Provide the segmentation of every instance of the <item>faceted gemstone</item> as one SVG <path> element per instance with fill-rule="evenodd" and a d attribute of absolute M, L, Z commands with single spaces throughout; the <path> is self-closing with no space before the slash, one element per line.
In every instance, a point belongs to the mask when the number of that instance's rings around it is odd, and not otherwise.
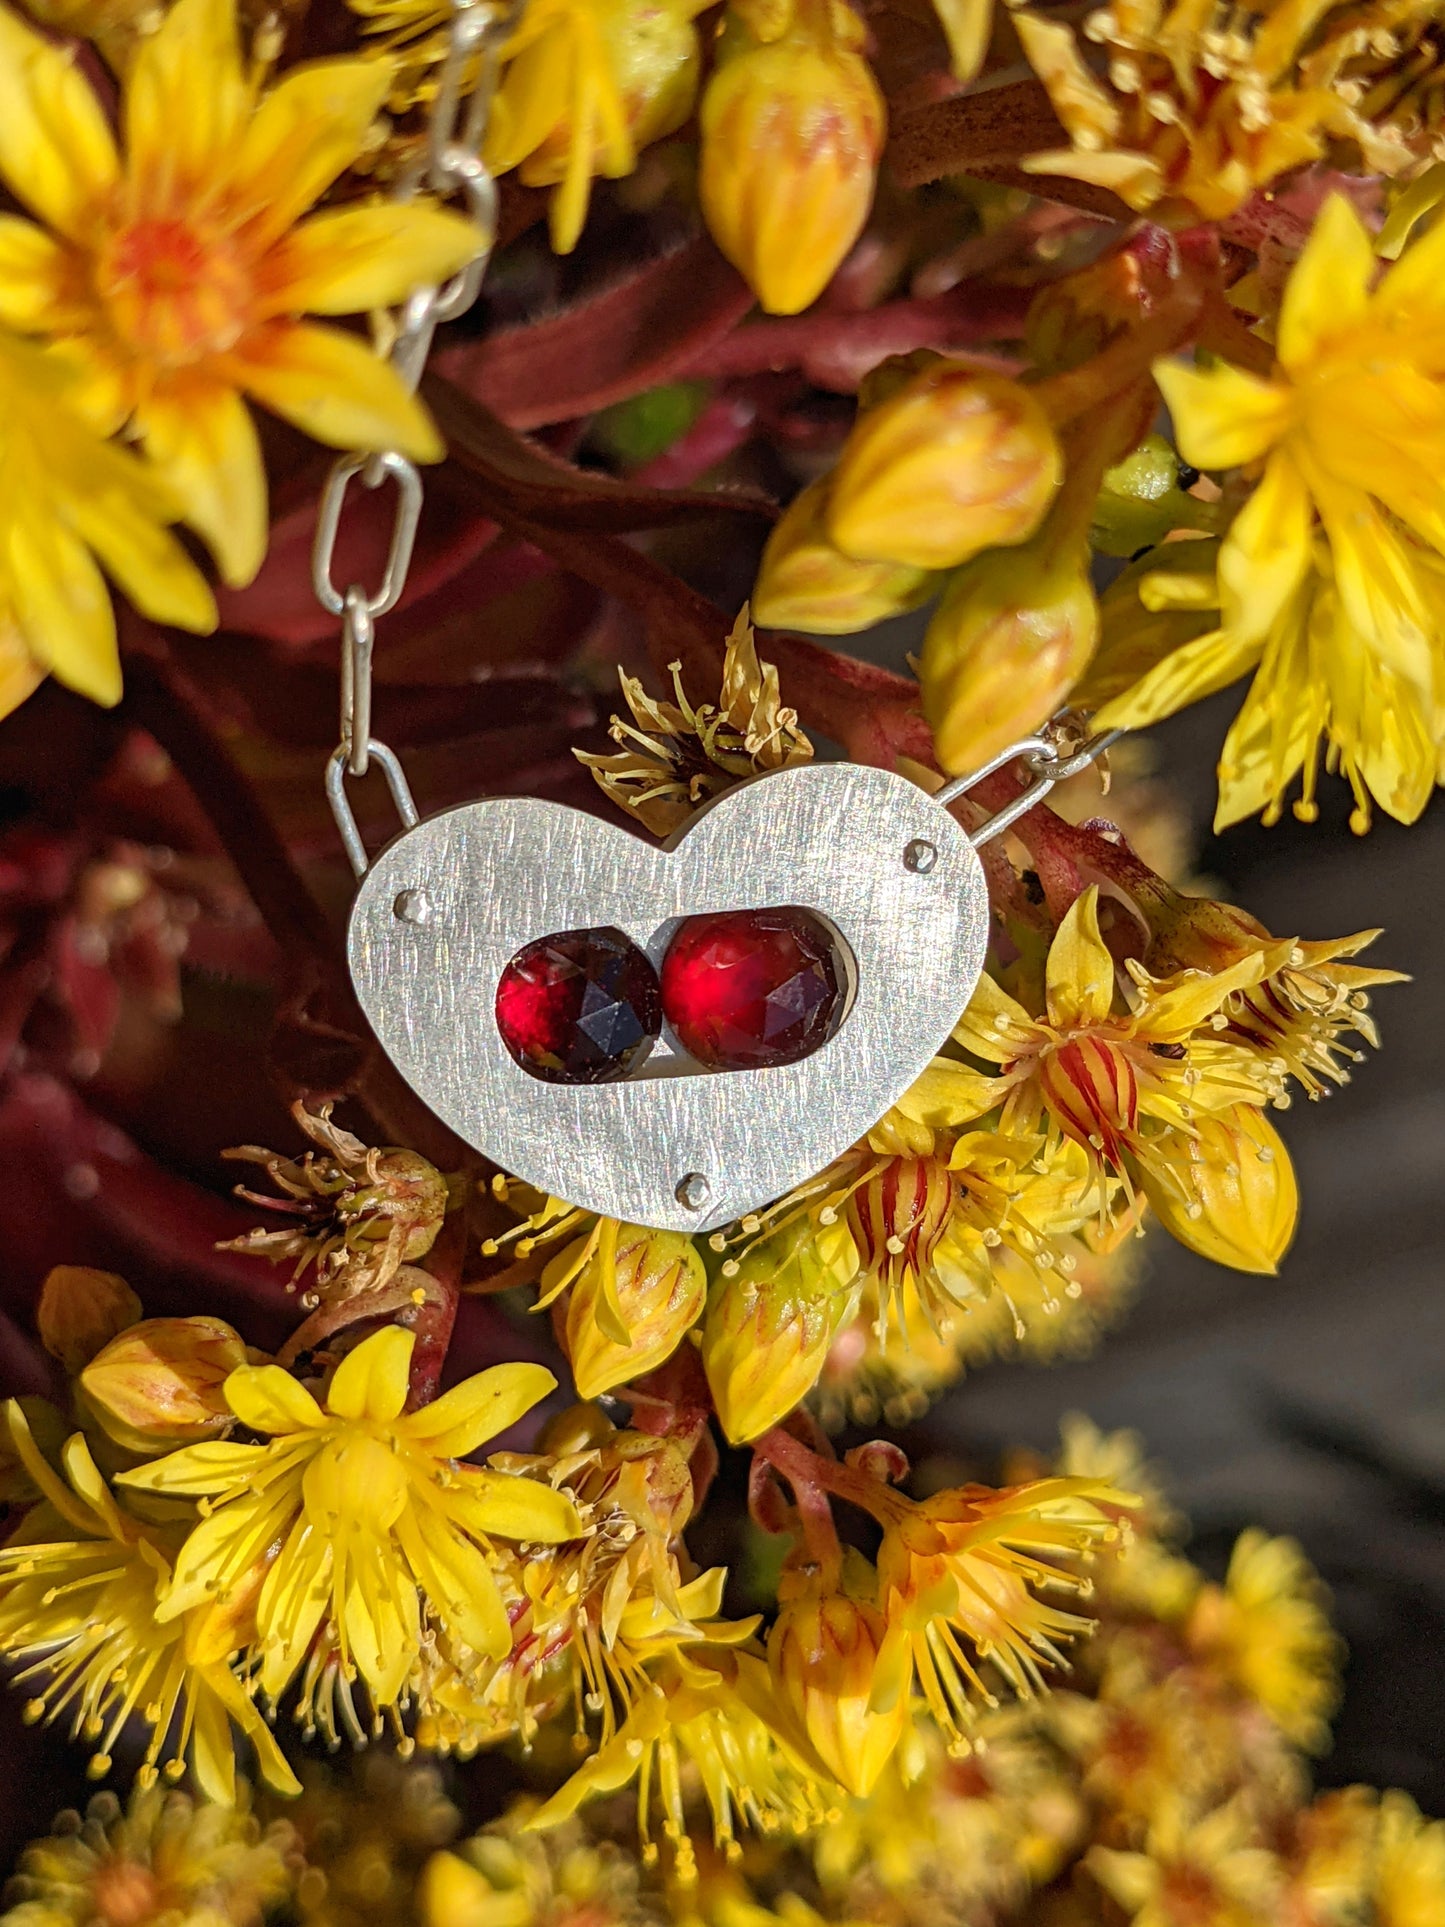
<path fill-rule="evenodd" d="M 658 979 L 648 958 L 621 930 L 609 927 L 562 933 L 537 940 L 522 948 L 506 966 L 496 991 L 496 1023 L 509 1052 L 524 1069 L 542 1080 L 586 1085 L 625 1077 L 643 1062 L 660 1032 L 661 1012 Z"/>
<path fill-rule="evenodd" d="M 789 906 L 764 910 L 727 912 L 690 918 L 679 927 L 662 962 L 662 1008 L 682 1047 L 701 1064 L 712 1070 L 738 1070 L 789 1064 L 807 1057 L 832 1035 L 844 1011 L 846 977 L 841 943 L 820 918 L 803 908 Z"/>

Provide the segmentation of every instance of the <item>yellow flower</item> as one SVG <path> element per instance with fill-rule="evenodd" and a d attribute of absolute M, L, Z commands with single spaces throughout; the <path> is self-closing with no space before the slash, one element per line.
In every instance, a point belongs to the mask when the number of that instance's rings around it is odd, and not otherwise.
<path fill-rule="evenodd" d="M 122 691 L 113 607 L 102 567 L 143 614 L 201 633 L 215 628 L 216 614 L 210 590 L 167 527 L 183 515 L 181 502 L 148 462 L 102 440 L 78 410 L 81 384 L 72 373 L 0 325 L 0 681 L 0 716 L 17 708 L 48 673 L 98 703 L 114 704 Z M 9 300 L 11 253 L 34 254 L 27 223 L 0 214 L 0 322 L 17 318 Z M 0 174 L 4 174 L 14 106 L 5 104 L 14 54 L 5 50 L 8 33 L 27 33 L 0 11 Z"/>
<path fill-rule="evenodd" d="M 1226 13 L 1182 0 L 1107 0 L 1076 30 L 1040 11 L 1020 9 L 1012 17 L 1026 55 L 1044 86 L 1073 146 L 1027 155 L 1024 171 L 1069 176 L 1107 188 L 1131 206 L 1183 224 L 1224 219 L 1277 178 L 1342 146 L 1356 152 L 1364 171 L 1394 174 L 1429 154 L 1437 112 L 1428 97 L 1436 60 L 1428 41 L 1435 10 L 1372 0 L 1357 9 L 1336 0 L 1305 8 L 1280 0 L 1250 0 Z"/>
<path fill-rule="evenodd" d="M 1295 1542 L 1249 1529 L 1237 1540 L 1223 1587 L 1207 1586 L 1195 1601 L 1186 1632 L 1191 1650 L 1262 1707 L 1295 1745 L 1321 1752 L 1329 1742 L 1329 1717 L 1337 1703 L 1342 1646 L 1327 1619 L 1322 1585 Z"/>
<path fill-rule="evenodd" d="M 759 659 L 746 605 L 738 616 L 727 641 L 719 700 L 693 707 L 682 688 L 679 663 L 671 665 L 676 704 L 649 698 L 639 681 L 620 671 L 623 693 L 631 713 L 631 723 L 613 716 L 609 732 L 621 750 L 607 754 L 573 751 L 579 762 L 590 769 L 606 796 L 660 838 L 670 835 L 700 806 L 749 776 L 809 762 L 814 751 L 799 725 L 796 711 L 783 704 L 777 667 Z"/>
<path fill-rule="evenodd" d="M 1083 1862 L 1137 1927 L 1268 1927 L 1280 1918 L 1277 1908 L 1282 1875 L 1277 1861 L 1255 1836 L 1245 1801 L 1232 1802 L 1198 1818 L 1182 1802 L 1171 1799 L 1150 1828 L 1145 1852 L 1126 1852 L 1095 1845 Z"/>
<path fill-rule="evenodd" d="M 166 1623 L 206 1600 L 226 1601 L 260 1569 L 266 1573 L 254 1609 L 261 1690 L 275 1700 L 295 1678 L 323 1621 L 346 1669 L 355 1668 L 378 1706 L 394 1705 L 416 1663 L 425 1630 L 431 1625 L 481 1655 L 499 1658 L 511 1648 L 510 1626 L 489 1561 L 490 1537 L 550 1543 L 580 1535 L 583 1528 L 571 1500 L 541 1484 L 455 1463 L 522 1415 L 556 1383 L 540 1365 L 505 1364 L 469 1378 L 433 1403 L 404 1416 L 414 1335 L 393 1325 L 362 1341 L 336 1369 L 323 1406 L 288 1373 L 277 1366 L 241 1367 L 225 1383 L 226 1402 L 237 1419 L 266 1443 L 202 1443 L 122 1475 L 122 1483 L 147 1492 L 200 1499 L 204 1516 L 188 1535 L 156 1613 Z"/>
<path fill-rule="evenodd" d="M 765 311 L 795 314 L 817 299 L 853 246 L 868 216 L 886 130 L 886 111 L 880 90 L 861 52 L 865 29 L 848 0 L 781 0 L 781 5 L 735 0 L 725 19 L 717 65 L 702 100 L 699 194 L 710 231 L 721 250 L 745 276 Z"/>
<path fill-rule="evenodd" d="M 559 254 L 574 249 L 585 221 L 593 175 L 622 178 L 636 167 L 637 150 L 682 125 L 692 110 L 700 62 L 694 19 L 707 0 L 665 0 L 649 6 L 644 0 L 529 0 L 501 51 L 504 73 L 492 107 L 484 148 L 488 166 L 498 174 L 517 167 L 527 186 L 556 186 L 550 217 L 552 245 Z"/>
<path fill-rule="evenodd" d="M 262 1830 L 243 1797 L 239 1804 L 197 1804 L 181 1792 L 137 1787 L 125 1809 L 109 1792 L 93 1796 L 85 1813 L 61 1813 L 50 1836 L 32 1843 L 21 1856 L 18 1875 L 7 1896 L 13 1903 L 1 1918 L 7 1927 L 162 1927 L 253 1927 L 288 1895 L 293 1883 L 294 1835 L 285 1821 Z"/>
<path fill-rule="evenodd" d="M 885 1712 L 907 1698 L 913 1678 L 937 1723 L 963 1751 L 980 1702 L 996 1705 L 985 1671 L 1023 1698 L 1046 1690 L 1042 1668 L 1067 1666 L 1058 1644 L 1091 1630 L 1089 1619 L 1043 1603 L 1031 1588 L 1084 1592 L 1088 1582 L 1069 1565 L 1060 1563 L 1120 1537 L 1120 1526 L 1099 1504 L 1125 1507 L 1133 1497 L 1097 1480 L 1052 1478 L 998 1491 L 976 1486 L 944 1491 L 919 1504 L 888 1493 L 889 1520 L 878 1555 L 881 1606 L 888 1622 L 872 1698 L 874 1709 Z"/>
<path fill-rule="evenodd" d="M 615 1736 L 590 1757 L 532 1818 L 528 1825 L 543 1830 L 571 1817 L 586 1799 L 637 1783 L 638 1821 L 645 1865 L 658 1857 L 651 1833 L 654 1800 L 660 1810 L 662 1834 L 674 1850 L 679 1878 L 687 1881 L 696 1866 L 683 1801 L 685 1763 L 695 1771 L 709 1805 L 716 1842 L 725 1847 L 733 1843 L 738 1816 L 763 1830 L 809 1831 L 826 1816 L 832 1803 L 827 1784 L 809 1760 L 801 1736 L 786 1733 L 766 1665 L 751 1653 L 704 1651 L 693 1656 L 675 1655 L 665 1663 Z"/>
<path fill-rule="evenodd" d="M 1403 973 L 1346 962 L 1383 934 L 1376 928 L 1338 939 L 1295 941 L 1280 962 L 1281 945 L 1254 917 L 1231 905 L 1181 894 L 1156 877 L 1133 893 L 1149 924 L 1150 940 L 1143 960 L 1152 971 L 1223 967 L 1254 951 L 1275 960 L 1268 975 L 1234 993 L 1224 1007 L 1228 1022 L 1224 1034 L 1269 1058 L 1280 1059 L 1313 1100 L 1323 1094 L 1329 1084 L 1344 1086 L 1351 1075 L 1340 1060 L 1361 1061 L 1361 1054 L 1341 1042 L 1351 1031 L 1376 1048 L 1380 1037 L 1369 1007 L 1369 989 L 1408 980 Z"/>
<path fill-rule="evenodd" d="M 1090 886 L 1070 907 L 1047 952 L 1044 1012 L 1036 1017 L 985 974 L 954 1036 L 966 1051 L 999 1067 L 993 1078 L 947 1059 L 938 1061 L 907 1100 L 927 1119 L 930 1104 L 980 1114 L 1001 1103 L 1001 1129 L 1010 1135 L 1066 1137 L 1081 1147 L 1100 1181 L 1111 1175 L 1140 1184 L 1170 1230 L 1188 1244 L 1209 1235 L 1199 1167 L 1191 1152 L 1216 1148 L 1204 1125 L 1212 1119 L 1238 1125 L 1237 1107 L 1254 1108 L 1280 1095 L 1283 1068 L 1220 1036 L 1222 1008 L 1233 993 L 1261 979 L 1271 959 L 1264 952 L 1246 956 L 1216 973 L 1188 969 L 1158 980 L 1130 962 L 1130 1008 L 1115 1014 L 1115 961 L 1098 933 L 1097 886 Z M 1257 1220 L 1261 1204 L 1257 1191 L 1291 1197 L 1293 1178 L 1283 1147 L 1262 1119 L 1248 1126 L 1268 1153 L 1253 1178 L 1247 1209 Z M 1262 1245 L 1242 1226 L 1230 1228 L 1251 1269 L 1272 1270 L 1280 1255 L 1278 1236 Z M 1293 1209 L 1263 1212 L 1266 1223 L 1292 1230 Z"/>
<path fill-rule="evenodd" d="M 1217 579 L 1145 577 L 1140 593 L 1221 608 L 1219 625 L 1168 654 L 1098 714 L 1101 727 L 1148 723 L 1255 670 L 1254 681 L 1221 753 L 1218 827 L 1262 809 L 1273 822 L 1296 775 L 1305 772 L 1298 814 L 1312 819 L 1321 741 L 1328 766 L 1346 776 L 1355 792 L 1354 828 L 1368 827 L 1370 797 L 1400 821 L 1415 821 L 1431 795 L 1445 739 L 1445 634 L 1439 613 L 1445 566 L 1445 512 L 1439 490 L 1445 451 L 1445 394 L 1438 346 L 1445 323 L 1445 227 L 1426 235 L 1370 290 L 1376 264 L 1371 238 L 1347 202 L 1338 195 L 1326 203 L 1286 288 L 1278 329 L 1276 369 L 1267 380 L 1223 363 L 1206 369 L 1161 362 L 1156 369 L 1185 458 L 1206 469 L 1240 467 L 1259 481 L 1218 550 Z"/>
<path fill-rule="evenodd" d="M 0 217 L 0 323 L 47 338 L 82 375 L 86 413 L 107 433 L 129 422 L 176 491 L 186 518 L 211 548 L 228 584 L 249 582 L 266 551 L 266 478 L 246 395 L 325 443 L 355 449 L 397 448 L 417 461 L 437 460 L 443 450 L 431 423 L 395 373 L 352 334 L 299 319 L 304 313 L 345 314 L 403 301 L 417 287 L 443 279 L 476 252 L 477 231 L 461 217 L 429 207 L 374 203 L 300 218 L 361 152 L 391 76 L 387 61 L 349 58 L 300 65 L 269 91 L 247 73 L 238 46 L 234 0 L 179 0 L 156 33 L 142 41 L 123 88 L 119 148 L 101 102 L 67 52 L 0 7 L 0 178 L 36 218 Z"/>
<path fill-rule="evenodd" d="M 170 1581 L 181 1532 L 147 1526 L 118 1507 L 79 1433 L 62 1447 L 63 1481 L 37 1450 L 24 1415 L 12 1400 L 5 1410 L 14 1447 L 43 1503 L 28 1513 L 0 1553 L 0 1653 L 22 1664 L 14 1678 L 38 1689 L 26 1708 L 26 1718 L 51 1720 L 70 1713 L 72 1732 L 96 1745 L 89 1768 L 96 1778 L 111 1770 L 111 1748 L 137 1711 L 152 1730 L 137 1783 L 152 1785 L 168 1738 L 175 1750 L 164 1771 L 177 1778 L 189 1758 L 201 1787 L 213 1799 L 229 1803 L 235 1796 L 233 1720 L 253 1743 L 263 1777 L 284 1792 L 298 1787 L 264 1720 L 228 1666 L 229 1656 L 247 1640 L 249 1594 L 227 1603 L 201 1597 L 184 1616 L 159 1619 L 158 1595 Z"/>

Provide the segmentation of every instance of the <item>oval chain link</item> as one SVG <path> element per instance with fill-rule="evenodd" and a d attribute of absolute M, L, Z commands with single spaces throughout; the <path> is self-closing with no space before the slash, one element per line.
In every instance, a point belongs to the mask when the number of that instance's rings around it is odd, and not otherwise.
<path fill-rule="evenodd" d="M 975 771 L 949 781 L 934 793 L 933 801 L 946 808 L 991 774 L 1019 760 L 1035 779 L 1027 788 L 969 834 L 976 848 L 1002 834 L 1045 797 L 1059 783 L 1081 773 L 1099 759 L 1126 732 L 1116 728 L 1096 735 L 1066 756 L 1055 736 L 1036 734 L 1008 746 Z"/>
<path fill-rule="evenodd" d="M 372 654 L 375 620 L 397 606 L 405 587 L 422 508 L 423 486 L 417 466 L 397 450 L 343 455 L 333 466 L 322 493 L 312 554 L 312 587 L 324 609 L 341 617 L 342 664 L 339 745 L 327 768 L 326 792 L 356 875 L 366 872 L 366 856 L 345 789 L 346 776 L 365 776 L 373 758 L 381 765 L 403 825 L 410 828 L 417 813 L 396 755 L 371 736 Z M 417 289 L 400 313 L 388 360 L 408 389 L 416 390 L 437 327 L 462 315 L 476 299 L 495 240 L 498 197 L 496 185 L 480 154 L 496 83 L 498 47 L 510 23 L 510 8 L 498 0 L 453 0 L 448 42 L 429 119 L 424 150 L 400 177 L 395 198 L 408 202 L 424 187 L 440 198 L 460 197 L 482 237 L 474 258 L 443 285 Z M 349 487 L 356 478 L 370 490 L 390 479 L 397 488 L 391 535 L 382 581 L 373 592 L 354 581 L 341 588 L 334 576 L 337 543 Z"/>

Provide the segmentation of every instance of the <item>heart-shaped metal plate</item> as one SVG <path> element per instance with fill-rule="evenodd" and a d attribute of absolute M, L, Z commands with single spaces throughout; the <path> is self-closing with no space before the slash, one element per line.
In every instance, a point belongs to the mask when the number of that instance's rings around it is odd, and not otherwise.
<path fill-rule="evenodd" d="M 362 880 L 349 927 L 349 958 L 358 996 L 380 1042 L 416 1092 L 463 1138 L 524 1181 L 594 1212 L 662 1228 L 707 1231 L 767 1204 L 817 1172 L 866 1131 L 927 1066 L 967 1003 L 982 970 L 988 931 L 988 893 L 978 856 L 963 828 L 906 779 L 875 768 L 832 762 L 777 772 L 741 785 L 698 814 L 662 849 L 586 813 L 539 799 L 490 798 L 451 810 L 402 833 L 377 859 Z M 850 947 L 857 972 L 851 1005 L 839 1030 L 814 1054 L 792 1065 L 723 1073 L 692 1072 L 664 1043 L 638 1078 L 573 1086 L 537 1080 L 512 1059 L 494 1021 L 495 992 L 506 964 L 526 942 L 565 931 L 618 926 L 658 965 L 678 920 L 691 914 L 801 905 L 828 919 Z"/>

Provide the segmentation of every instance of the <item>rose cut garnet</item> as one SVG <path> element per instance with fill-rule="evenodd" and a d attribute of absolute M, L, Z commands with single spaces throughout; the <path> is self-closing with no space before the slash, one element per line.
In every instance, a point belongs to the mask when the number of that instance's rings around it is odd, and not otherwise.
<path fill-rule="evenodd" d="M 684 1050 L 710 1070 L 742 1070 L 791 1064 L 811 1055 L 834 1033 L 845 1009 L 846 970 L 841 942 L 822 920 L 804 908 L 787 906 L 762 910 L 728 912 L 689 918 L 679 927 L 664 958 L 661 975 L 663 1011 Z"/>
<path fill-rule="evenodd" d="M 496 991 L 495 1012 L 499 1032 L 513 1059 L 534 1077 L 555 1083 L 591 1084 L 624 1078 L 645 1060 L 662 1028 L 658 979 L 647 957 L 620 929 L 607 927 L 561 933 L 539 939 L 521 948 L 504 969 Z"/>

